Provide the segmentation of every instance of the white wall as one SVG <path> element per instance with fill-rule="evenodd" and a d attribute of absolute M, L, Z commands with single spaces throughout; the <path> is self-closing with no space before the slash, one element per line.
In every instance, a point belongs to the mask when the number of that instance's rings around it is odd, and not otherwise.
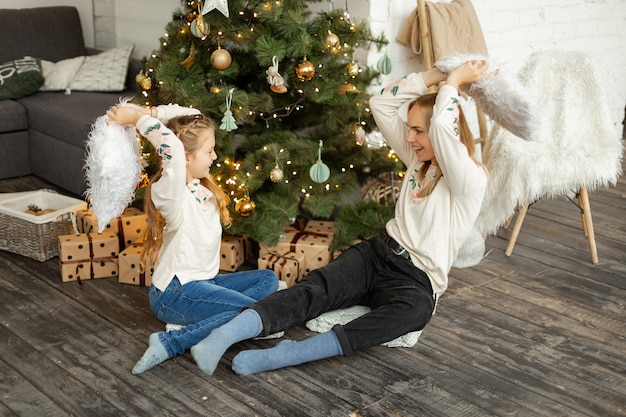
<path fill-rule="evenodd" d="M 95 4 L 102 1 L 110 1 L 114 2 L 115 14 L 115 34 L 117 46 L 132 44 L 136 45 L 132 56 L 139 58 L 149 55 L 156 49 L 159 49 L 159 38 L 165 34 L 165 27 L 172 19 L 172 15 L 173 11 L 179 8 L 181 4 L 180 0 L 94 0 Z"/>

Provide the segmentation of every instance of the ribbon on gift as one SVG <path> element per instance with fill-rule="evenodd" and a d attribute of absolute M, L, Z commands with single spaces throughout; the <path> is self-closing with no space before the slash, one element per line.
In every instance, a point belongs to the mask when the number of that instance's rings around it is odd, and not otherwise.
<path fill-rule="evenodd" d="M 93 241 L 92 237 L 90 233 L 86 233 L 89 245 L 89 260 L 85 259 L 77 260 L 65 261 L 61 261 L 61 265 L 67 265 L 76 264 L 76 272 L 75 272 L 77 283 L 82 287 L 82 280 L 80 274 L 81 264 L 82 264 L 88 261 L 90 266 L 89 269 L 89 279 L 94 279 L 95 275 L 93 267 L 93 262 L 107 262 L 116 259 L 116 256 L 109 256 L 94 258 Z"/>
<path fill-rule="evenodd" d="M 299 279 L 301 271 L 300 270 L 300 263 L 298 259 L 293 258 L 289 258 L 288 255 L 294 251 L 290 251 L 283 254 L 272 252 L 266 255 L 268 257 L 267 264 L 268 268 L 274 271 L 278 276 L 281 280 L 284 268 L 288 260 L 292 260 L 296 262 L 297 266 L 296 276 L 294 279 L 295 282 Z M 274 269 L 278 263 L 278 270 Z"/>

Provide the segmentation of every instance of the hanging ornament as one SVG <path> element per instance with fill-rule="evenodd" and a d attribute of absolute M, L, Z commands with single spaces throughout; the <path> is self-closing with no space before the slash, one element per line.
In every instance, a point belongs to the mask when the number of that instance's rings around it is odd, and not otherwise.
<path fill-rule="evenodd" d="M 339 87 L 339 92 L 342 94 L 350 93 L 355 94 L 360 92 L 360 90 L 352 84 L 347 82 L 345 83 Z"/>
<path fill-rule="evenodd" d="M 195 59 L 196 51 L 195 44 L 192 43 L 189 54 L 188 55 L 184 60 L 180 62 L 180 65 L 187 69 L 188 69 L 195 63 Z"/>
<path fill-rule="evenodd" d="M 360 124 L 356 124 L 353 133 L 355 137 L 355 141 L 358 146 L 362 146 L 365 142 L 365 137 L 366 133 L 362 126 Z"/>
<path fill-rule="evenodd" d="M 351 61 L 347 66 L 347 73 L 350 77 L 355 78 L 358 74 L 360 69 L 358 64 L 353 61 Z"/>
<path fill-rule="evenodd" d="M 340 44 L 340 40 L 338 36 L 329 30 L 328 33 L 325 38 L 325 45 L 327 49 L 331 50 L 336 47 Z"/>
<path fill-rule="evenodd" d="M 295 72 L 297 77 L 302 81 L 308 81 L 314 77 L 315 71 L 315 66 L 309 61 L 305 55 L 304 58 L 295 68 Z"/>
<path fill-rule="evenodd" d="M 232 102 L 232 94 L 235 88 L 231 88 L 228 92 L 226 96 L 226 106 L 227 108 L 221 121 L 220 129 L 227 131 L 232 131 L 238 128 L 232 113 L 230 109 Z"/>
<path fill-rule="evenodd" d="M 143 70 L 139 70 L 141 71 L 136 75 L 135 80 L 140 87 L 145 91 L 146 90 L 150 90 L 152 85 L 152 83 L 151 78 L 146 75 L 145 74 Z"/>
<path fill-rule="evenodd" d="M 210 26 L 203 17 L 204 16 L 200 15 L 192 21 L 190 25 L 190 29 L 193 35 L 199 38 L 204 39 L 209 35 L 210 31 Z"/>
<path fill-rule="evenodd" d="M 201 14 L 204 15 L 215 9 L 219 10 L 224 16 L 229 17 L 229 13 L 228 4 L 227 0 L 206 0 L 203 8 Z"/>
<path fill-rule="evenodd" d="M 270 174 L 270 178 L 273 182 L 277 183 L 282 181 L 284 177 L 284 173 L 281 169 L 278 164 L 278 162 L 276 162 L 275 167 L 271 170 Z"/>
<path fill-rule="evenodd" d="M 139 184 L 138 183 L 138 188 L 144 188 L 148 186 L 149 182 L 149 176 L 148 174 L 144 169 L 141 174 L 141 178 Z"/>
<path fill-rule="evenodd" d="M 231 54 L 226 50 L 221 48 L 218 42 L 218 48 L 211 55 L 211 63 L 213 67 L 219 70 L 224 70 L 228 68 L 231 64 L 232 60 Z"/>
<path fill-rule="evenodd" d="M 238 200 L 235 205 L 235 211 L 243 217 L 249 217 L 254 214 L 256 209 L 256 205 L 254 201 L 250 199 L 247 194 Z"/>
<path fill-rule="evenodd" d="M 377 62 L 377 70 L 381 73 L 385 75 L 387 75 L 391 73 L 393 69 L 393 63 L 390 57 L 385 53 Z"/>
<path fill-rule="evenodd" d="M 284 78 L 279 74 L 278 67 L 278 61 L 277 56 L 273 56 L 273 60 L 272 61 L 273 65 L 269 67 L 266 71 L 267 78 L 266 76 L 267 81 L 270 85 L 271 90 L 276 93 L 284 93 L 288 91 L 284 84 Z"/>
<path fill-rule="evenodd" d="M 321 157 L 321 153 L 323 145 L 323 140 L 319 140 L 318 158 L 315 164 L 311 167 L 309 172 L 311 180 L 317 183 L 321 183 L 327 181 L 330 175 L 330 169 L 326 164 L 322 162 Z"/>

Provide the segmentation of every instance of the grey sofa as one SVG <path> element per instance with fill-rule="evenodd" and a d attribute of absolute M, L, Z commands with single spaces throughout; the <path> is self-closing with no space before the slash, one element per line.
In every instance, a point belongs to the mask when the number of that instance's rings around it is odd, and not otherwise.
<path fill-rule="evenodd" d="M 77 196 L 83 195 L 86 188 L 84 176 L 85 145 L 92 122 L 122 97 L 133 96 L 139 94 L 134 77 L 139 72 L 140 64 L 138 60 L 131 60 L 126 81 L 127 90 L 120 92 L 88 92 L 74 91 L 69 95 L 60 92 L 39 92 L 22 98 L 0 100 L 0 180 L 27 175 L 34 175 Z M 54 62 L 70 58 L 98 53 L 85 47 L 78 13 L 75 7 L 58 6 L 26 9 L 0 9 L 0 64 L 28 56 Z"/>

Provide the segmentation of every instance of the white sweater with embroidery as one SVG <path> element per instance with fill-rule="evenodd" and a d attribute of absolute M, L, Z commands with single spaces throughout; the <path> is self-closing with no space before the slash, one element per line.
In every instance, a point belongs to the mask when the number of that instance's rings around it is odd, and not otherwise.
<path fill-rule="evenodd" d="M 182 143 L 163 123 L 170 118 L 183 114 L 199 114 L 198 110 L 188 108 L 167 106 L 157 106 L 159 120 L 149 116 L 142 116 L 135 125 L 140 133 L 150 141 L 162 159 L 163 172 L 161 178 L 152 185 L 152 200 L 167 222 L 162 243 L 152 277 L 152 282 L 161 292 L 165 289 L 176 275 L 182 284 L 198 280 L 206 280 L 214 278 L 219 273 L 219 261 L 222 230 L 219 213 L 215 199 L 211 192 L 199 184 L 198 180 L 186 183 L 186 164 L 185 151 Z"/>
<path fill-rule="evenodd" d="M 448 274 L 461 245 L 471 230 L 478 216 L 487 185 L 487 176 L 484 170 L 470 158 L 464 145 L 460 142 L 457 127 L 459 96 L 455 88 L 445 85 L 440 88 L 433 111 L 429 134 L 436 158 L 443 175 L 429 196 L 417 199 L 414 193 L 417 183 L 416 177 L 421 164 L 410 144 L 405 141 L 409 130 L 399 113 L 406 103 L 427 92 L 421 73 L 413 73 L 381 90 L 381 94 L 370 98 L 370 106 L 377 125 L 389 145 L 407 167 L 406 173 L 395 209 L 395 217 L 386 224 L 387 233 L 409 251 L 413 263 L 427 274 L 437 299 L 448 287 Z"/>

